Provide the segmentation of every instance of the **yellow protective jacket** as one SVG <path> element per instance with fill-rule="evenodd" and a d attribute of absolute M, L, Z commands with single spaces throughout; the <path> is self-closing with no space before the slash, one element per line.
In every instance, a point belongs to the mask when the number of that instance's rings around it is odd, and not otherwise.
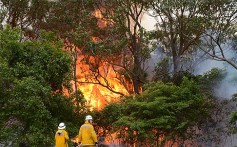
<path fill-rule="evenodd" d="M 67 140 L 69 139 L 68 134 L 65 130 L 61 130 L 59 129 L 55 134 L 55 143 L 56 141 L 55 147 L 68 147 Z"/>
<path fill-rule="evenodd" d="M 87 120 L 80 128 L 78 137 L 78 141 L 80 142 L 82 146 L 94 146 L 95 144 L 96 141 L 97 143 L 97 136 L 95 132 L 94 128 Z"/>

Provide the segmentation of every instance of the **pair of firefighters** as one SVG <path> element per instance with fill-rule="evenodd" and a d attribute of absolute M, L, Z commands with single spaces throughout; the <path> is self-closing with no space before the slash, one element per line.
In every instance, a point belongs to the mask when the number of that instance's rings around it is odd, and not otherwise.
<path fill-rule="evenodd" d="M 85 119 L 85 123 L 81 126 L 79 131 L 78 138 L 79 143 L 78 146 L 81 147 L 81 146 L 92 147 L 97 146 L 97 136 L 95 132 L 94 127 L 92 125 L 92 117 L 91 115 L 87 115 Z M 68 134 L 65 130 L 66 127 L 64 123 L 60 123 L 58 127 L 58 130 L 55 135 L 55 139 L 56 143 L 55 147 L 68 147 L 67 140 L 69 139 Z"/>

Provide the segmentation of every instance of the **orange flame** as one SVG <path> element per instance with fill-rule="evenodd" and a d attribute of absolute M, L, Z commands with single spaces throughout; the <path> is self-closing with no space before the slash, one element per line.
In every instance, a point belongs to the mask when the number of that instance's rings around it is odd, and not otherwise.
<path fill-rule="evenodd" d="M 100 10 L 96 10 L 94 11 L 94 15 L 97 19 L 98 17 L 98 20 L 97 25 L 101 28 L 103 28 L 107 26 L 107 21 L 104 19 L 102 14 Z"/>
<path fill-rule="evenodd" d="M 76 75 L 78 82 L 79 80 L 78 87 L 82 92 L 83 92 L 84 96 L 88 103 L 90 105 L 94 108 L 98 109 L 99 110 L 103 108 L 106 104 L 115 100 L 121 96 L 120 94 L 117 94 L 113 92 L 107 88 L 101 85 L 109 85 L 110 88 L 115 91 L 121 93 L 128 96 L 128 92 L 124 87 L 120 81 L 116 78 L 117 76 L 112 66 L 105 62 L 99 64 L 96 68 L 100 74 L 102 76 L 99 76 L 96 80 L 92 77 L 89 75 L 92 75 L 91 68 L 88 64 L 85 64 L 85 62 L 82 62 L 86 59 L 91 61 L 88 62 L 95 63 L 96 58 L 92 57 L 90 57 L 84 58 L 86 57 L 81 54 L 77 57 L 77 67 L 76 65 L 77 70 Z M 107 21 L 104 19 L 102 14 L 100 10 L 95 10 L 94 12 L 94 16 L 99 19 L 97 23 L 98 27 L 103 28 L 107 26 Z M 92 38 L 95 42 L 98 40 L 97 38 L 92 36 Z M 94 83 L 98 83 L 98 81 L 102 84 L 96 84 Z"/>
<path fill-rule="evenodd" d="M 124 86 L 118 78 L 119 74 L 115 72 L 114 67 L 108 63 L 106 62 L 102 62 L 95 64 L 97 60 L 98 57 L 94 57 L 82 54 L 81 50 L 72 44 L 67 40 L 65 40 L 65 46 L 67 51 L 72 50 L 76 50 L 77 53 L 76 70 L 77 88 L 81 90 L 87 102 L 87 105 L 92 106 L 92 108 L 98 109 L 98 110 L 102 109 L 105 105 L 111 102 L 116 100 L 121 97 L 121 94 L 125 95 L 129 94 L 127 90 L 132 90 L 130 83 L 126 83 L 127 89 Z M 107 23 L 108 22 L 104 19 L 100 10 L 95 10 L 94 12 L 94 16 L 99 19 L 98 20 L 98 27 L 102 28 L 106 27 Z M 96 72 L 100 74 L 100 76 L 98 76 L 95 80 L 95 72 L 91 72 L 94 70 L 98 70 Z M 92 40 L 96 42 L 99 39 L 93 36 L 92 35 Z M 99 67 L 90 67 L 94 65 L 94 64 Z M 72 85 L 76 83 L 72 81 Z M 88 62 L 92 64 L 92 65 L 88 64 Z M 107 84 L 107 89 L 106 87 Z M 65 94 L 67 93 L 66 91 Z"/>
<path fill-rule="evenodd" d="M 114 91 L 122 93 L 125 95 L 128 95 L 128 92 L 116 77 L 117 76 L 115 72 L 111 66 L 105 62 L 100 65 L 97 70 L 99 70 L 97 72 L 101 75 L 97 80 L 90 76 L 92 73 L 89 65 L 85 65 L 84 62 L 82 62 L 85 57 L 83 55 L 79 55 L 81 56 L 78 56 L 77 65 L 77 71 L 76 76 L 79 82 L 78 88 L 82 91 L 88 103 L 94 108 L 100 109 L 102 108 L 108 103 L 115 100 L 121 96 L 120 94 L 117 94 L 99 84 L 94 84 L 99 82 L 104 85 L 109 84 L 109 85 Z M 93 58 L 90 58 L 91 62 L 93 62 Z"/>

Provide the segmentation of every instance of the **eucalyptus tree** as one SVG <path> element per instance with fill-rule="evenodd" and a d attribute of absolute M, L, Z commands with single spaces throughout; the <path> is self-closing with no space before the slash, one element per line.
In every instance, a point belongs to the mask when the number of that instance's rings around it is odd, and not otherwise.
<path fill-rule="evenodd" d="M 78 71 L 77 63 L 82 62 L 77 58 L 80 56 L 84 56 L 82 51 L 84 50 L 84 44 L 90 40 L 93 34 L 89 33 L 91 37 L 87 36 L 83 36 L 79 41 L 77 38 L 77 31 L 79 28 L 83 28 L 83 31 L 79 33 L 82 35 L 88 34 L 86 33 L 94 30 L 92 29 L 97 27 L 96 17 L 93 14 L 94 9 L 93 4 L 92 6 L 93 1 L 65 0 L 56 0 L 50 2 L 50 8 L 44 21 L 40 24 L 40 28 L 48 31 L 52 31 L 56 33 L 60 38 L 64 40 L 64 46 L 66 50 L 70 52 L 74 63 L 72 67 L 73 71 L 73 77 L 74 85 L 73 83 L 74 90 L 75 104 L 79 107 L 84 105 L 83 94 L 78 86 L 79 81 L 77 76 L 82 77 L 84 75 L 77 75 Z"/>
<path fill-rule="evenodd" d="M 157 28 L 154 34 L 155 38 L 157 38 L 159 43 L 163 46 L 164 50 L 173 60 L 174 74 L 179 71 L 182 65 L 180 62 L 182 58 L 188 57 L 188 54 L 196 50 L 202 52 L 206 55 L 211 59 L 219 61 L 223 61 L 229 64 L 236 69 L 236 20 L 237 14 L 236 7 L 237 9 L 237 4 L 236 0 L 227 0 L 195 1 L 197 0 L 163 1 L 161 0 L 155 1 L 150 0 L 150 6 L 151 10 L 155 11 L 154 17 L 157 18 Z M 231 123 L 235 123 L 237 114 L 235 111 L 232 114 L 232 118 Z M 237 95 L 233 95 L 234 101 L 236 96 Z"/>
<path fill-rule="evenodd" d="M 146 77 L 144 63 L 149 57 L 150 51 L 148 47 L 149 42 L 145 30 L 141 24 L 141 20 L 145 6 L 145 3 L 131 0 L 124 1 L 114 0 L 109 1 L 95 1 L 95 6 L 97 10 L 102 16 L 101 20 L 105 22 L 105 25 L 99 29 L 102 32 L 96 35 L 97 40 L 93 47 L 89 52 L 99 57 L 104 62 L 108 63 L 108 65 L 112 67 L 117 76 L 116 78 L 121 82 L 130 94 L 134 93 L 139 95 L 142 86 L 145 82 Z M 133 86 L 129 89 L 128 83 Z M 104 85 L 108 87 L 110 85 Z"/>
<path fill-rule="evenodd" d="M 200 38 L 205 30 L 205 26 L 208 25 L 208 19 L 204 16 L 203 18 L 202 12 L 200 8 L 204 3 L 204 1 L 197 1 L 193 0 L 193 1 L 186 0 L 174 1 L 159 0 L 157 1 L 151 1 L 150 4 L 151 9 L 154 13 L 154 16 L 157 21 L 157 27 L 154 33 L 155 37 L 164 49 L 167 54 L 167 56 L 171 57 L 173 65 L 173 75 L 178 74 L 178 72 L 182 70 L 182 59 L 189 50 L 190 52 L 195 49 L 194 46 L 197 40 L 198 42 Z"/>
<path fill-rule="evenodd" d="M 200 48 L 214 58 L 214 55 L 219 60 L 213 49 L 219 46 L 215 40 L 220 41 L 227 38 L 222 35 L 229 34 L 225 32 L 229 30 L 233 27 L 233 22 L 236 15 L 236 9 L 236 4 L 233 0 L 215 1 L 210 1 L 202 0 L 204 1 L 192 0 L 181 0 L 177 1 L 167 0 L 152 0 L 147 2 L 150 4 L 148 8 L 154 13 L 150 14 L 157 20 L 156 28 L 153 34 L 160 46 L 168 56 L 172 59 L 173 70 L 173 76 L 177 75 L 181 71 L 186 70 L 184 67 L 184 61 L 190 59 L 190 54 L 200 49 Z M 210 44 L 214 45 L 211 49 L 204 44 Z M 204 43 L 205 38 L 207 42 Z M 191 55 L 191 59 L 193 58 Z"/>
<path fill-rule="evenodd" d="M 68 0 L 66 1 L 58 0 L 53 2 L 42 26 L 45 30 L 55 30 L 65 39 L 65 43 L 72 52 L 72 55 L 74 59 L 74 73 L 75 89 L 77 89 L 77 83 L 89 83 L 98 84 L 106 88 L 115 93 L 123 95 L 125 94 L 113 88 L 115 86 L 108 81 L 109 68 L 112 68 L 116 76 L 114 80 L 119 80 L 128 93 L 141 93 L 141 87 L 145 82 L 145 70 L 143 65 L 146 59 L 149 58 L 149 52 L 147 36 L 141 24 L 141 16 L 142 18 L 145 3 L 141 3 L 136 1 L 98 1 L 74 1 Z M 76 78 L 78 57 L 79 55 L 83 55 L 82 63 L 89 66 L 88 75 L 84 71 L 86 81 L 80 81 Z M 102 14 L 102 18 L 96 16 L 96 12 Z M 131 84 L 133 88 L 129 88 Z"/>

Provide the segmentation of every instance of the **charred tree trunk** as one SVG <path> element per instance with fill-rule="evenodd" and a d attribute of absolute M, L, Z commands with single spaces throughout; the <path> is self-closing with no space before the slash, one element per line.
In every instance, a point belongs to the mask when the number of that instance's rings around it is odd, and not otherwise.
<path fill-rule="evenodd" d="M 136 94 L 140 94 L 140 88 L 142 76 L 141 58 L 141 49 L 139 44 L 141 40 L 136 37 L 136 31 L 134 36 L 133 34 L 133 38 L 132 41 L 133 39 L 132 45 L 133 43 L 132 47 L 134 59 L 133 60 L 134 65 L 133 66 L 133 80 L 132 78 L 133 83 L 134 93 Z"/>
<path fill-rule="evenodd" d="M 141 93 L 139 91 L 140 87 L 139 84 L 140 86 L 139 82 L 140 84 L 139 77 L 139 71 L 140 73 L 139 69 L 139 65 L 136 60 L 138 59 L 134 59 L 134 67 L 133 71 L 134 75 L 132 80 L 133 82 L 134 93 L 137 94 Z"/>

